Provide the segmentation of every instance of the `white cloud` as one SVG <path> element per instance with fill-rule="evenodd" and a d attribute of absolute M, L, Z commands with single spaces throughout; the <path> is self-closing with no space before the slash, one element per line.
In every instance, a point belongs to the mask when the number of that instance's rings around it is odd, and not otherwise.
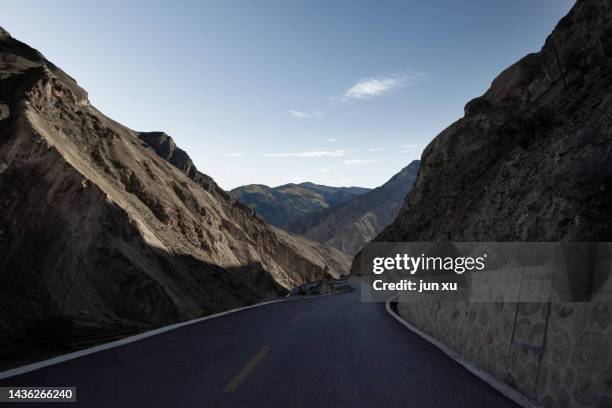
<path fill-rule="evenodd" d="M 305 112 L 293 110 L 290 110 L 289 113 L 295 117 L 299 119 L 309 118 L 309 114 Z"/>
<path fill-rule="evenodd" d="M 228 153 L 227 152 L 226 157 L 241 157 L 246 155 L 246 153 L 238 152 L 234 152 L 230 153 Z"/>
<path fill-rule="evenodd" d="M 370 164 L 379 162 L 379 160 L 373 159 L 347 159 L 349 160 L 344 160 L 344 163 L 353 165 L 354 164 Z"/>
<path fill-rule="evenodd" d="M 377 147 L 375 148 L 370 148 L 369 151 L 372 152 L 382 151 L 386 149 L 383 147 Z"/>
<path fill-rule="evenodd" d="M 400 150 L 400 153 L 407 153 L 414 152 L 420 149 L 421 149 L 421 145 L 415 144 L 405 144 L 398 146 L 403 150 Z"/>
<path fill-rule="evenodd" d="M 315 168 L 314 171 L 317 172 L 327 172 L 331 171 L 331 168 Z"/>
<path fill-rule="evenodd" d="M 403 87 L 408 87 L 416 84 L 422 81 L 426 75 L 421 72 L 404 72 L 400 73 L 383 75 L 362 79 L 346 90 L 340 100 L 359 99 L 363 100 L 391 93 Z"/>
<path fill-rule="evenodd" d="M 283 153 L 268 153 L 263 155 L 263 157 L 278 158 L 287 158 L 291 157 L 304 158 L 311 158 L 334 157 L 343 157 L 348 152 L 345 150 L 336 150 L 332 151 L 311 151 L 305 152 Z"/>
<path fill-rule="evenodd" d="M 324 114 L 318 111 L 312 111 L 308 112 L 295 110 L 290 110 L 289 113 L 293 116 L 298 119 L 306 119 L 315 117 L 319 118 L 324 116 Z"/>
<path fill-rule="evenodd" d="M 341 139 L 335 138 L 328 138 L 327 141 L 330 142 L 336 142 L 340 140 Z"/>

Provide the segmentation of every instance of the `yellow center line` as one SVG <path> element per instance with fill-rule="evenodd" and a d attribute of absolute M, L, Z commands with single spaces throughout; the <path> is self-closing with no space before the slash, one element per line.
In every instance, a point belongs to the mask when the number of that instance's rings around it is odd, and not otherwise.
<path fill-rule="evenodd" d="M 270 348 L 269 346 L 263 346 L 259 351 L 253 358 L 230 382 L 224 389 L 223 392 L 234 392 L 239 387 L 249 374 L 259 363 L 265 356 L 269 352 Z"/>
<path fill-rule="evenodd" d="M 301 319 L 306 313 L 307 312 L 304 312 L 300 314 L 293 318 L 292 321 L 295 322 Z"/>

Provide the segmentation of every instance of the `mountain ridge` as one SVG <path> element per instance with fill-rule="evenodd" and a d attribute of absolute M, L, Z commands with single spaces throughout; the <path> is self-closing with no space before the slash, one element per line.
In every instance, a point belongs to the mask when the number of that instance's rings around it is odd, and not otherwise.
<path fill-rule="evenodd" d="M 420 161 L 414 160 L 382 185 L 363 194 L 354 197 L 350 200 L 327 209 L 312 213 L 301 218 L 285 227 L 288 231 L 300 234 L 306 237 L 336 248 L 352 256 L 378 234 L 385 227 L 392 222 L 395 216 L 404 203 L 405 196 L 412 186 L 418 172 Z"/>
<path fill-rule="evenodd" d="M 310 213 L 350 200 L 353 196 L 365 193 L 369 189 L 358 187 L 331 187 L 308 182 L 302 183 L 288 183 L 275 187 L 259 184 L 252 184 L 241 186 L 231 190 L 230 194 L 241 202 L 257 211 L 262 217 L 276 227 L 282 227 Z"/>

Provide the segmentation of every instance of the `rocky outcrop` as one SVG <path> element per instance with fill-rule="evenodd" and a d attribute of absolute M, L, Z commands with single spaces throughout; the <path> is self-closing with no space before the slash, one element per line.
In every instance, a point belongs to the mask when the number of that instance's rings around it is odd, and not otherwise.
<path fill-rule="evenodd" d="M 104 116 L 89 103 L 87 94 L 75 81 L 36 51 L 0 30 L 0 364 L 7 366 L 65 351 L 71 334 L 81 328 L 141 330 L 256 302 L 279 294 L 302 283 L 344 273 L 347 260 L 343 254 L 310 241 L 275 230 L 245 206 L 232 199 L 208 177 L 197 170 L 185 152 L 179 149 L 167 134 L 135 132 Z"/>
<path fill-rule="evenodd" d="M 163 132 L 139 132 L 137 136 L 154 150 L 156 154 L 177 168 L 188 177 L 197 183 L 206 190 L 224 198 L 228 199 L 229 195 L 215 183 L 211 177 L 198 171 L 193 162 L 186 152 L 176 145 L 172 137 Z"/>
<path fill-rule="evenodd" d="M 438 135 L 423 153 L 421 171 L 399 217 L 380 235 L 379 240 L 431 239 L 512 241 L 607 240 L 612 239 L 612 220 L 609 216 L 609 204 L 612 200 L 612 172 L 609 130 L 610 86 L 611 78 L 609 60 L 612 45 L 607 17 L 609 2 L 581 1 L 571 14 L 562 19 L 540 52 L 528 55 L 499 75 L 484 95 L 469 102 L 465 108 L 465 116 Z"/>
<path fill-rule="evenodd" d="M 579 0 L 568 15 L 560 21 L 540 52 L 528 55 L 499 75 L 484 95 L 469 102 L 465 108 L 465 116 L 439 134 L 424 151 L 419 175 L 397 219 L 377 237 L 376 241 L 610 241 L 612 237 L 612 34 L 612 5 L 610 1 Z M 612 351 L 612 322 L 609 304 L 593 301 L 580 303 L 490 303 L 424 302 L 398 305 L 399 312 L 417 326 L 445 342 L 475 364 L 497 376 L 545 406 L 611 406 L 610 370 Z"/>
<path fill-rule="evenodd" d="M 403 204 L 404 198 L 412 186 L 417 175 L 419 167 L 419 161 L 413 161 L 383 185 L 364 194 L 355 197 L 345 203 L 308 215 L 285 227 L 289 231 L 302 234 L 306 237 L 336 248 L 350 255 L 357 253 L 363 246 L 369 242 L 388 225 L 392 222 Z"/>
<path fill-rule="evenodd" d="M 292 183 L 272 188 L 267 186 L 254 184 L 238 187 L 230 192 L 237 199 L 255 210 L 271 224 L 275 226 L 285 228 L 286 225 L 296 221 L 310 214 L 348 201 L 354 197 L 369 191 L 369 189 L 357 187 L 332 187 L 307 182 L 298 184 Z"/>

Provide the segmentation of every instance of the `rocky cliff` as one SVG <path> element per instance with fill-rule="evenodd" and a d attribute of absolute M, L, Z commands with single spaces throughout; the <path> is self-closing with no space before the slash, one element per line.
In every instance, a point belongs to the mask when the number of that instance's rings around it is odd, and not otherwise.
<path fill-rule="evenodd" d="M 274 229 L 245 206 L 234 200 L 208 177 L 197 170 L 185 152 L 179 149 L 170 137 L 160 132 L 147 133 L 135 132 L 101 114 L 89 103 L 87 94 L 74 80 L 34 50 L 0 29 L 0 360 L 5 366 L 63 351 L 71 333 L 83 328 L 140 330 L 256 302 L 302 283 L 344 273 L 347 260 L 343 253 Z"/>
<path fill-rule="evenodd" d="M 239 187 L 231 191 L 232 195 L 241 202 L 256 210 L 264 219 L 274 226 L 281 227 L 301 219 L 314 212 L 332 207 L 348 201 L 354 197 L 369 191 L 369 189 L 357 187 L 334 187 L 319 185 L 312 183 L 307 182 L 298 184 L 292 183 L 272 188 L 267 186 L 254 184 Z"/>
<path fill-rule="evenodd" d="M 419 175 L 397 219 L 377 237 L 376 241 L 611 241 L 612 235 L 612 7 L 611 1 L 579 0 L 568 15 L 560 21 L 539 52 L 528 55 L 501 73 L 485 94 L 465 105 L 465 116 L 444 130 L 424 151 Z M 544 406 L 612 406 L 611 372 L 612 312 L 610 304 L 593 300 L 580 303 L 492 303 L 488 304 L 427 302 L 397 305 L 400 313 L 417 326 L 448 344 L 473 363 L 504 380 Z"/>
<path fill-rule="evenodd" d="M 610 132 L 611 78 L 609 60 L 612 44 L 608 9 L 609 1 L 579 1 L 573 12 L 561 20 L 540 52 L 528 55 L 499 75 L 485 94 L 467 103 L 464 117 L 446 129 L 432 141 L 423 153 L 421 171 L 399 217 L 379 236 L 378 240 L 430 240 L 436 238 L 454 240 L 507 241 L 608 240 L 612 239 L 612 220 L 609 216 L 612 199 L 612 177 Z"/>
<path fill-rule="evenodd" d="M 354 255 L 358 251 L 393 221 L 402 205 L 407 192 L 411 189 L 419 169 L 419 161 L 413 161 L 383 185 L 364 194 L 354 197 L 345 203 L 334 206 L 328 209 L 316 212 L 299 219 L 285 227 L 289 231 L 302 234 L 306 237 L 336 248 L 350 255 Z"/>

